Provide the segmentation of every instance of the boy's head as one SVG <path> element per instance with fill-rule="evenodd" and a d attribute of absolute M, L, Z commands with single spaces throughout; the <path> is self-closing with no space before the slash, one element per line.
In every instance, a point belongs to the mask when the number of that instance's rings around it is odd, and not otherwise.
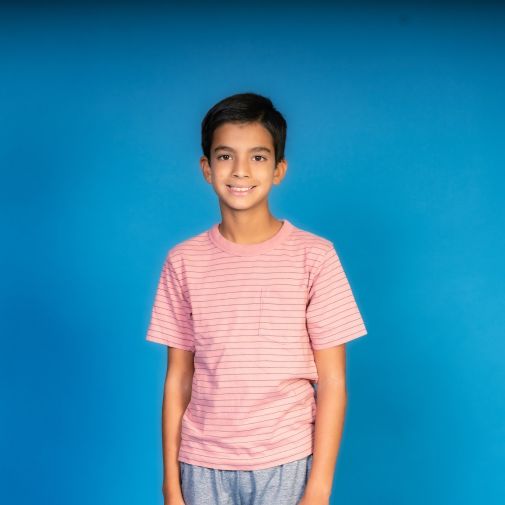
<path fill-rule="evenodd" d="M 212 166 L 211 149 L 215 130 L 224 123 L 259 123 L 271 134 L 275 155 L 275 165 L 284 159 L 287 128 L 287 124 L 281 113 L 275 109 L 271 100 L 266 97 L 253 93 L 240 93 L 228 97 L 215 104 L 207 113 L 202 122 L 201 129 L 202 138 L 201 142 L 203 154 Z"/>
<path fill-rule="evenodd" d="M 285 119 L 275 108 L 268 98 L 252 93 L 242 93 L 233 95 L 220 101 L 209 110 L 202 122 L 202 144 L 203 154 L 200 161 L 204 177 L 208 183 L 212 184 L 223 206 L 237 210 L 243 210 L 262 207 L 267 208 L 267 197 L 272 185 L 281 183 L 287 168 L 284 152 L 287 126 Z"/>

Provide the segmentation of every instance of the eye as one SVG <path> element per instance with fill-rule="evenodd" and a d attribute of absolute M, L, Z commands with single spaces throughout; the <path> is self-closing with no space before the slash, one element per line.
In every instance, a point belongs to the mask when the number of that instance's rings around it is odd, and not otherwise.
<path fill-rule="evenodd" d="M 218 160 L 222 158 L 224 157 L 222 156 L 231 156 L 228 154 L 224 154 L 217 157 Z"/>
<path fill-rule="evenodd" d="M 263 158 L 266 162 L 266 158 L 260 155 L 256 155 L 253 157 L 258 158 Z"/>

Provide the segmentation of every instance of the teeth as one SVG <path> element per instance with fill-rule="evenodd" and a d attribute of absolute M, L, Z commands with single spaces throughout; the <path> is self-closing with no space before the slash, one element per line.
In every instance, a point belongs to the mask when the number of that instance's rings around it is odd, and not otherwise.
<path fill-rule="evenodd" d="M 231 186 L 229 186 L 233 189 L 239 191 L 246 191 L 252 188 L 254 186 L 251 186 L 247 188 L 242 188 Z"/>

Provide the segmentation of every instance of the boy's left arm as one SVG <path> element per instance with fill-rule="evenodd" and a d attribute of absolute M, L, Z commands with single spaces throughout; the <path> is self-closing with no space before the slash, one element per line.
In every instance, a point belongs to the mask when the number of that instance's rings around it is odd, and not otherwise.
<path fill-rule="evenodd" d="M 343 429 L 347 396 L 345 378 L 345 342 L 344 344 L 321 350 L 314 350 L 314 358 L 318 373 L 317 394 L 317 404 L 315 424 L 313 460 L 305 492 L 300 505 L 325 505 L 329 503 L 332 487 L 335 467 Z"/>

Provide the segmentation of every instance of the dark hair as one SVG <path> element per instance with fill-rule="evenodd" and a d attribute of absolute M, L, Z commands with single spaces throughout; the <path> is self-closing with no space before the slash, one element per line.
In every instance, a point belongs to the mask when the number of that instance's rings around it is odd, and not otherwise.
<path fill-rule="evenodd" d="M 210 150 L 212 145 L 214 130 L 224 123 L 248 123 L 259 122 L 269 131 L 272 136 L 275 153 L 275 164 L 284 159 L 284 155 L 287 128 L 287 124 L 281 113 L 275 109 L 272 102 L 269 98 L 253 93 L 240 93 L 225 98 L 214 105 L 207 113 L 202 121 L 201 130 L 202 137 L 201 144 L 204 156 L 206 156 L 210 164 L 211 156 Z"/>

